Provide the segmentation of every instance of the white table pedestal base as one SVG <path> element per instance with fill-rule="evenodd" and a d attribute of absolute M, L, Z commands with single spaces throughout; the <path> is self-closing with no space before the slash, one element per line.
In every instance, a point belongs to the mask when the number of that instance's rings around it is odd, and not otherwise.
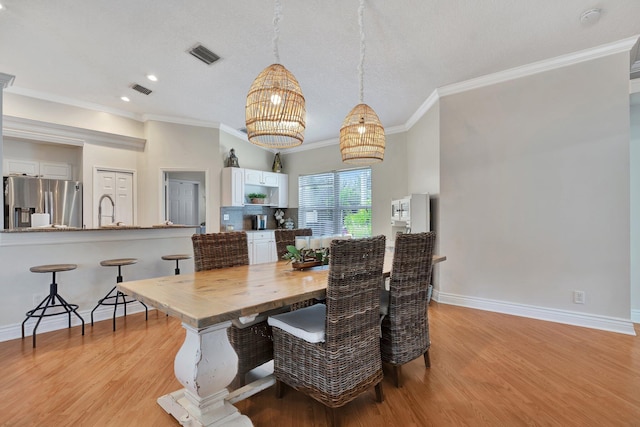
<path fill-rule="evenodd" d="M 249 418 L 241 414 L 232 404 L 225 400 L 229 393 L 225 386 L 231 383 L 237 372 L 237 355 L 228 340 L 227 329 L 232 322 L 224 322 L 202 329 L 197 329 L 183 323 L 186 333 L 185 341 L 175 357 L 174 368 L 177 379 L 185 388 L 161 397 L 157 400 L 159 405 L 183 425 L 196 427 L 223 426 L 236 427 L 253 426 Z"/>

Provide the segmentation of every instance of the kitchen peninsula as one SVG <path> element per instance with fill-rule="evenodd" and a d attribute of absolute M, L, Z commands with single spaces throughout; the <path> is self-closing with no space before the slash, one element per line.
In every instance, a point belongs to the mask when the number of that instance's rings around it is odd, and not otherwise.
<path fill-rule="evenodd" d="M 78 264 L 77 270 L 60 273 L 57 278 L 60 292 L 66 300 L 79 305 L 79 314 L 88 322 L 90 312 L 100 298 L 115 284 L 116 272 L 112 269 L 99 266 L 100 260 L 129 257 L 139 259 L 136 264 L 123 268 L 124 280 L 137 280 L 173 274 L 174 264 L 161 259 L 162 255 L 192 252 L 191 236 L 198 227 L 175 225 L 157 225 L 148 227 L 105 227 L 98 229 L 52 228 L 54 227 L 8 230 L 0 231 L 0 256 L 4 280 L 0 281 L 0 291 L 4 296 L 0 303 L 0 342 L 21 337 L 20 325 L 26 313 L 48 294 L 51 276 L 30 273 L 29 268 L 36 265 L 62 263 Z M 38 329 L 39 333 L 68 327 L 65 315 L 43 319 Z M 93 314 L 96 321 L 112 318 L 112 308 L 101 307 Z M 185 260 L 180 267 L 184 273 L 193 272 L 193 261 Z M 142 306 L 136 304 L 127 308 L 128 313 L 142 310 Z M 32 329 L 32 320 L 25 325 L 29 334 Z M 72 320 L 72 325 L 80 324 L 77 318 Z"/>

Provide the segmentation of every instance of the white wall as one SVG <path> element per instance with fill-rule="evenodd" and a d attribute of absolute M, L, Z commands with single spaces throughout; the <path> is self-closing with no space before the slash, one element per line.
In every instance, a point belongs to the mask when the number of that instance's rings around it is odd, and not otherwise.
<path fill-rule="evenodd" d="M 268 150 L 252 144 L 245 139 L 243 139 L 221 130 L 220 133 L 220 157 L 216 160 L 222 167 L 226 166 L 226 161 L 228 157 L 230 149 L 233 148 L 238 159 L 239 165 L 242 168 L 254 169 L 258 170 L 271 171 L 273 160 L 275 154 Z"/>
<path fill-rule="evenodd" d="M 628 319 L 630 315 L 629 124 L 629 54 L 623 53 L 442 98 L 440 104 L 441 167 L 440 242 L 442 251 L 448 258 L 441 268 L 441 289 L 449 294 Z M 586 305 L 572 304 L 572 290 L 586 291 Z"/>
<path fill-rule="evenodd" d="M 636 322 L 640 322 L 640 92 L 631 96 L 632 102 L 630 110 L 630 174 L 631 222 L 630 226 L 631 230 L 631 248 L 630 252 L 631 266 L 631 301 L 632 319 Z"/>
<path fill-rule="evenodd" d="M 440 111 L 439 102 L 436 102 L 412 127 L 407 133 L 407 151 L 408 189 L 407 193 L 426 193 L 430 195 L 432 231 L 439 232 L 440 163 Z M 433 284 L 435 288 L 439 289 L 440 264 L 435 264 L 433 272 Z M 435 253 L 441 253 L 439 234 L 436 240 Z"/>
<path fill-rule="evenodd" d="M 138 186 L 140 193 L 138 199 L 138 224 L 143 225 L 151 225 L 160 223 L 164 220 L 163 209 L 163 170 L 201 171 L 205 172 L 205 196 L 207 205 L 206 222 L 209 226 L 213 224 L 219 224 L 219 184 L 221 164 L 218 160 L 219 154 L 218 129 L 160 122 L 156 121 L 148 121 L 146 125 L 146 137 L 147 141 L 144 151 L 138 155 L 137 167 L 138 171 Z"/>
<path fill-rule="evenodd" d="M 406 133 L 386 135 L 386 144 L 384 162 L 372 166 L 372 235 L 385 234 L 387 239 L 391 239 L 390 212 L 390 203 L 392 199 L 401 197 L 407 194 L 407 154 Z M 353 166 L 342 163 L 339 147 L 337 144 L 320 148 L 291 153 L 281 153 L 283 165 L 283 172 L 289 175 L 289 207 L 298 208 L 298 177 L 302 175 L 325 172 L 336 170 L 351 169 Z"/>

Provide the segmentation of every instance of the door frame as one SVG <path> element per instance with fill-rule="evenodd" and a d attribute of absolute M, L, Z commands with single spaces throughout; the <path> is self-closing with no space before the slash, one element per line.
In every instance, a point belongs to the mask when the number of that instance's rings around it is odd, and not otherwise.
<path fill-rule="evenodd" d="M 107 166 L 99 166 L 93 165 L 93 194 L 91 206 L 92 206 L 92 228 L 98 228 L 98 201 L 101 196 L 98 181 L 98 172 L 101 171 L 120 173 L 128 173 L 132 174 L 132 188 L 133 210 L 133 224 L 138 224 L 137 193 L 137 173 L 135 169 L 115 168 Z"/>
<path fill-rule="evenodd" d="M 208 197 L 210 189 L 208 187 L 210 174 L 209 169 L 182 167 L 159 167 L 158 203 L 158 207 L 157 211 L 159 216 L 158 221 L 163 223 L 168 217 L 168 206 L 167 202 L 168 182 L 168 173 L 191 172 L 195 172 L 204 173 L 204 180 L 202 188 L 200 190 L 204 195 L 204 215 L 207 226 L 210 227 L 211 213 L 208 204 L 209 204 Z"/>

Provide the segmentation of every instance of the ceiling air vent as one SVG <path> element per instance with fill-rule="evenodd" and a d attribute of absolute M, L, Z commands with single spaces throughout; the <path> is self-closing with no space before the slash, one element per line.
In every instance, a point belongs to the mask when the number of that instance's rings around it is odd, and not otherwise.
<path fill-rule="evenodd" d="M 216 61 L 220 59 L 220 57 L 210 50 L 200 44 L 199 44 L 189 50 L 188 53 L 189 53 L 203 62 L 208 65 L 210 65 Z"/>
<path fill-rule="evenodd" d="M 133 84 L 131 87 L 132 89 L 137 91 L 145 95 L 148 95 L 153 92 L 149 89 L 138 84 Z"/>

